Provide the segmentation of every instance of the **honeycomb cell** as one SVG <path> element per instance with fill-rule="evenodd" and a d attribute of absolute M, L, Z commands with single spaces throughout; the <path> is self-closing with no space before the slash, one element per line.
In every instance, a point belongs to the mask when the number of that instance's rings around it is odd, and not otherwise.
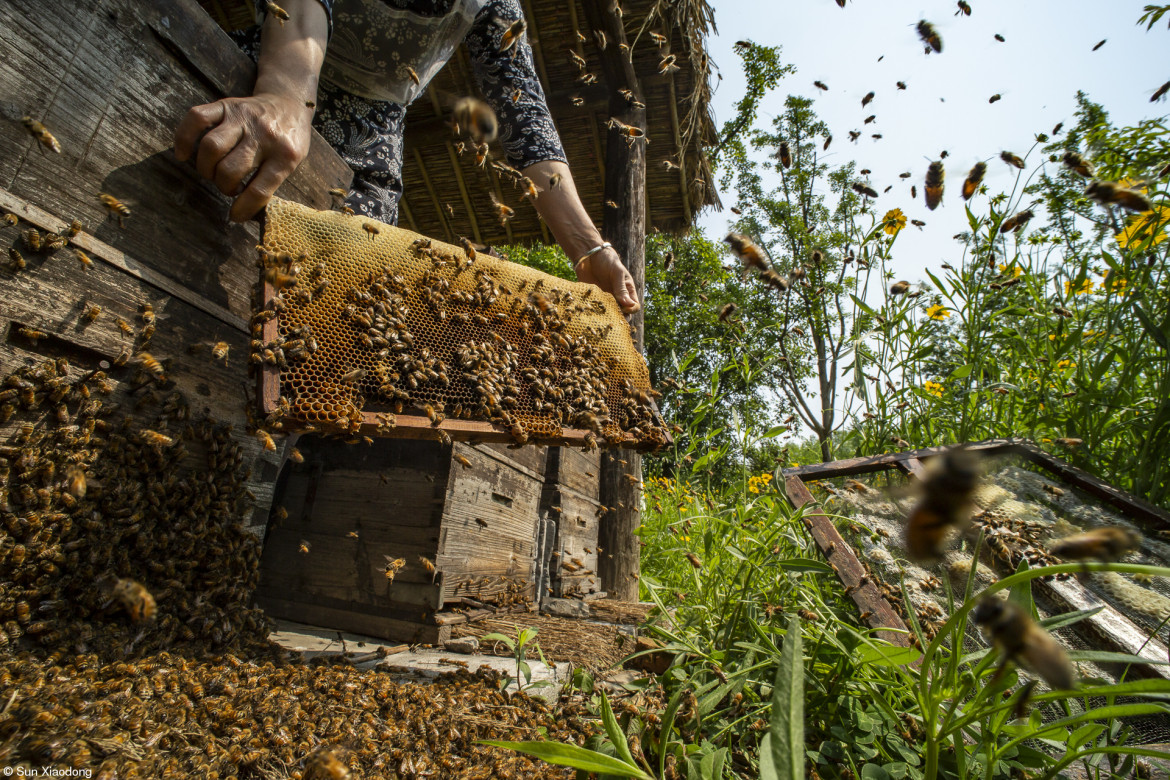
<path fill-rule="evenodd" d="M 265 308 L 276 313 L 275 339 L 257 343 L 253 361 L 277 369 L 281 394 L 290 401 L 290 422 L 325 422 L 344 430 L 360 427 L 363 411 L 377 415 L 409 413 L 493 422 L 521 441 L 562 437 L 565 428 L 584 429 L 611 442 L 653 446 L 669 441 L 653 402 L 647 369 L 613 297 L 588 284 L 574 283 L 480 253 L 473 263 L 462 249 L 386 224 L 373 234 L 362 227 L 369 220 L 332 212 L 320 212 L 275 198 L 268 207 L 261 261 L 267 281 Z"/>

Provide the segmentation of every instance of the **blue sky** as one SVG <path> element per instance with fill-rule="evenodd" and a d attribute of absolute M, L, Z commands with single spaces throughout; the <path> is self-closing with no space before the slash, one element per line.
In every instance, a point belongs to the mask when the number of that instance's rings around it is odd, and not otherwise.
<path fill-rule="evenodd" d="M 895 0 L 851 0 L 843 10 L 832 0 L 774 3 L 743 0 L 714 0 L 718 33 L 707 46 L 721 75 L 712 102 L 718 125 L 729 119 L 745 84 L 733 46 L 740 39 L 782 47 L 782 59 L 797 68 L 762 105 L 762 123 L 779 112 L 788 93 L 814 98 L 816 112 L 829 124 L 835 139 L 824 159 L 832 166 L 856 159 L 859 168 L 873 169 L 870 180 L 879 192 L 892 183 L 895 187 L 876 201 L 878 215 L 895 206 L 928 224 L 922 232 L 910 228 L 899 235 L 893 263 L 899 278 L 925 280 L 924 267 L 937 271 L 942 262 L 959 260 L 961 247 L 950 237 L 967 227 L 959 189 L 972 163 L 990 158 L 987 182 L 992 193 L 1013 188 L 1015 170 L 997 159 L 1001 149 L 1024 155 L 1039 132 L 1050 132 L 1057 122 L 1072 123 L 1077 89 L 1103 105 L 1117 125 L 1170 114 L 1170 102 L 1149 103 L 1149 96 L 1170 77 L 1170 36 L 1165 19 L 1149 32 L 1136 24 L 1146 2 L 1030 0 L 970 0 L 972 16 L 955 17 L 956 2 L 899 2 Z M 924 206 L 921 183 L 927 166 L 943 149 L 947 149 L 947 190 L 942 206 L 932 213 Z M 931 21 L 942 35 L 943 53 L 926 56 L 913 26 L 921 17 Z M 723 236 L 734 214 L 707 211 L 698 221 L 713 238 Z M 877 92 L 874 101 L 863 110 L 860 99 L 870 90 Z M 1029 159 L 1028 175 L 1041 163 L 1038 149 Z M 849 143 L 848 130 L 864 130 L 859 143 Z M 722 192 L 725 207 L 734 204 L 734 192 Z M 826 82 L 831 91 L 823 92 L 813 86 L 814 79 Z M 910 199 L 909 184 L 918 184 L 918 201 Z M 863 127 L 863 119 L 872 112 L 878 119 Z M 914 173 L 906 182 L 897 177 L 905 170 Z M 1003 98 L 993 105 L 987 100 L 997 92 Z M 908 90 L 896 90 L 896 81 L 906 81 Z M 1095 53 L 1091 48 L 1103 38 L 1107 42 Z M 884 135 L 879 142 L 868 137 L 873 131 Z"/>

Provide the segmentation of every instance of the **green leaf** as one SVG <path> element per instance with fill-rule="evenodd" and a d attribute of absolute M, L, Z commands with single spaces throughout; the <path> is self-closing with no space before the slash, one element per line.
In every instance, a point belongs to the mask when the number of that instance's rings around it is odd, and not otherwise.
<path fill-rule="evenodd" d="M 1046 618 L 1040 621 L 1040 626 L 1050 631 L 1072 625 L 1095 615 L 1106 607 L 1102 605 L 1097 607 L 1088 609 L 1080 610 Z"/>
<path fill-rule="evenodd" d="M 778 425 L 771 428 L 761 437 L 765 439 L 773 438 L 786 432 L 790 429 L 786 426 Z"/>
<path fill-rule="evenodd" d="M 774 565 L 781 567 L 787 571 L 800 572 L 832 573 L 833 569 L 828 565 L 823 562 L 812 559 L 800 558 L 787 558 L 770 562 Z"/>
<path fill-rule="evenodd" d="M 552 742 L 520 742 L 484 740 L 475 743 L 508 749 L 534 756 L 551 764 L 569 767 L 603 775 L 610 775 L 641 780 L 653 780 L 653 778 L 636 766 L 607 755 L 571 744 Z"/>
<path fill-rule="evenodd" d="M 971 374 L 974 368 L 974 364 L 967 364 L 957 368 L 949 375 L 948 379 L 960 379 L 965 378 Z"/>
<path fill-rule="evenodd" d="M 604 692 L 601 693 L 601 713 L 604 727 L 619 757 L 628 764 L 636 765 L 626 740 L 625 734 L 615 716 Z"/>
<path fill-rule="evenodd" d="M 514 652 L 515 650 L 515 643 L 513 639 L 505 635 L 498 633 L 490 633 L 481 637 L 481 642 L 494 641 L 504 642 L 510 650 Z"/>
<path fill-rule="evenodd" d="M 519 635 L 519 640 L 518 644 L 522 647 L 528 644 L 529 641 L 537 635 L 538 629 L 530 627 L 522 629 Z"/>
<path fill-rule="evenodd" d="M 769 750 L 760 752 L 761 780 L 804 780 L 804 669 L 800 620 L 797 615 L 791 615 L 780 658 L 773 692 Z"/>
<path fill-rule="evenodd" d="M 1141 321 L 1145 329 L 1163 350 L 1170 351 L 1170 336 L 1159 327 L 1142 307 L 1140 304 L 1134 304 L 1134 310 L 1137 316 Z"/>
<path fill-rule="evenodd" d="M 921 656 L 921 652 L 913 647 L 900 647 L 879 639 L 871 639 L 869 643 L 859 647 L 854 654 L 854 658 L 859 662 L 881 667 L 898 666 L 912 663 Z"/>

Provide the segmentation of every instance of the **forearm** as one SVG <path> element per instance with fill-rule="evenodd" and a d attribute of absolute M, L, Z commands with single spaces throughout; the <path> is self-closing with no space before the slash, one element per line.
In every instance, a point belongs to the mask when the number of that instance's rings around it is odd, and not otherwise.
<path fill-rule="evenodd" d="M 315 102 L 319 76 L 325 54 L 328 31 L 328 19 L 324 8 L 318 0 L 281 0 L 282 6 L 290 18 L 282 23 L 274 14 L 268 13 L 263 25 L 257 79 L 253 95 L 266 95 L 296 101 L 311 115 L 313 109 L 306 104 Z"/>
<path fill-rule="evenodd" d="M 602 243 L 601 236 L 581 201 L 569 168 L 565 163 L 557 161 L 545 161 L 528 166 L 523 171 L 542 191 L 535 201 L 536 210 L 549 227 L 556 239 L 571 261 L 575 261 L 587 252 Z M 555 174 L 561 177 L 556 187 L 552 187 L 550 181 Z"/>

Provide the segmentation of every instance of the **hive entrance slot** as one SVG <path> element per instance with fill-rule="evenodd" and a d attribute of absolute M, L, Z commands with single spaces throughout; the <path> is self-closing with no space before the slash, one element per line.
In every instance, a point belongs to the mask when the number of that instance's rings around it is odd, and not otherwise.
<path fill-rule="evenodd" d="M 492 492 L 492 498 L 493 502 L 497 503 L 509 508 L 513 507 L 513 499 L 497 493 Z"/>

